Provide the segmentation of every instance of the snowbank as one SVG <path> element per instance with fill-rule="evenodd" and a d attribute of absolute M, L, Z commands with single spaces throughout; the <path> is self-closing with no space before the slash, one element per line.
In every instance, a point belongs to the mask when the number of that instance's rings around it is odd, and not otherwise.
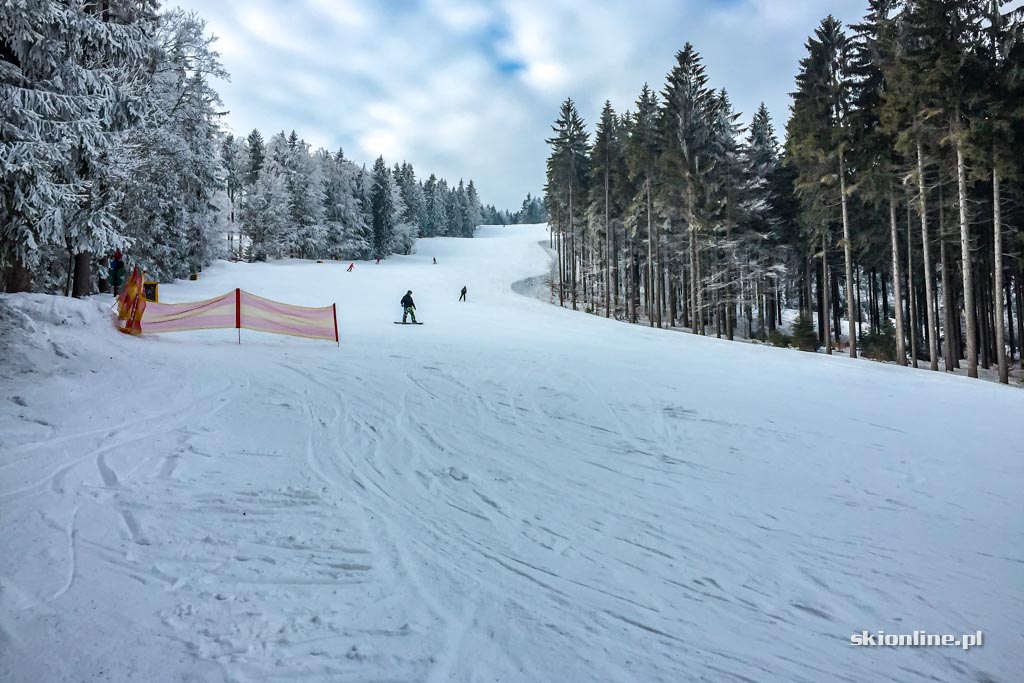
<path fill-rule="evenodd" d="M 484 229 L 480 240 L 422 239 L 415 255 L 355 265 L 301 261 L 216 265 L 194 281 L 160 287 L 162 301 L 200 300 L 235 287 L 302 306 L 337 303 L 343 346 L 298 339 L 226 330 L 129 339 L 112 331 L 103 302 L 20 296 L 0 297 L 0 406 L 0 681 L 159 680 L 718 680 L 797 681 L 1016 680 L 1024 629 L 1021 417 L 1024 393 L 1007 387 L 877 364 L 668 333 L 563 310 L 513 292 L 510 284 L 548 272 L 543 228 Z M 864 631 L 986 634 L 981 648 L 855 648 L 849 636 Z M 424 326 L 394 326 L 405 290 L 412 288 Z"/>

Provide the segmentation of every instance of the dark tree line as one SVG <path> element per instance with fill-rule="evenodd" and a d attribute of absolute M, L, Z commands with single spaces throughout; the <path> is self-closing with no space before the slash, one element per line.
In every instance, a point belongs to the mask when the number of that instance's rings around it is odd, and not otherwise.
<path fill-rule="evenodd" d="M 563 103 L 549 140 L 546 199 L 556 263 L 551 285 L 561 304 L 648 325 L 689 327 L 696 334 L 739 335 L 786 344 L 787 308 L 798 312 L 793 334 L 817 334 L 817 345 L 910 363 L 928 362 L 931 369 L 965 367 L 976 378 L 978 364 L 997 367 L 1001 381 L 1008 382 L 1008 363 L 1020 355 L 1024 330 L 1024 236 L 1021 201 L 1024 176 L 1024 12 L 1000 0 L 871 0 L 864 20 L 848 29 L 830 15 L 806 42 L 782 144 L 763 104 L 744 127 L 726 92 L 711 86 L 699 53 L 689 43 L 678 53 L 660 94 L 645 84 L 632 110 L 618 113 L 606 102 L 591 138 L 571 98 Z"/>
<path fill-rule="evenodd" d="M 484 206 L 483 211 L 483 219 L 485 224 L 492 225 L 533 224 L 543 223 L 547 221 L 547 212 L 543 197 L 534 197 L 528 192 L 519 210 L 514 212 L 498 210 L 492 205 Z"/>

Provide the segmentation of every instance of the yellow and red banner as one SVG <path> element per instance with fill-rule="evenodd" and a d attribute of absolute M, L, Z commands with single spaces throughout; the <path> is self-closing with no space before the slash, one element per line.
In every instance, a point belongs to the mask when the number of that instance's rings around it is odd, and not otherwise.
<path fill-rule="evenodd" d="M 119 319 L 130 319 L 132 324 L 121 330 L 135 334 L 147 334 L 206 329 L 242 328 L 264 332 L 339 342 L 336 311 L 336 305 L 314 308 L 297 306 L 269 300 L 238 289 L 204 301 L 173 304 L 147 302 L 142 298 L 137 315 L 133 314 L 131 306 L 119 304 Z M 141 274 L 138 275 L 139 295 L 133 295 L 135 300 L 141 299 Z M 136 280 L 134 272 L 130 283 Z"/>

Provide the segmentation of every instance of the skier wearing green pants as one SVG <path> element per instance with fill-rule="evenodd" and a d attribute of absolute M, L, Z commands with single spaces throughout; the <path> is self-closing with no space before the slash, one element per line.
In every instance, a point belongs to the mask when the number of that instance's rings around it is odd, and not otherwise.
<path fill-rule="evenodd" d="M 405 324 L 407 317 L 411 316 L 412 323 L 416 325 L 415 304 L 412 297 L 412 290 L 409 290 L 401 300 L 401 304 L 403 307 L 402 323 Z"/>

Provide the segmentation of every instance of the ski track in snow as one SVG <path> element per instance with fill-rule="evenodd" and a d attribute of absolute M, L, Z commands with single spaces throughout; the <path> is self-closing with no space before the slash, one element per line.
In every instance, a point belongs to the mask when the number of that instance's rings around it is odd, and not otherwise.
<path fill-rule="evenodd" d="M 524 295 L 547 268 L 543 227 L 483 228 L 477 240 L 422 239 L 414 256 L 360 264 L 349 274 L 340 263 L 219 264 L 198 281 L 161 287 L 165 301 L 199 300 L 237 287 L 304 306 L 338 302 L 342 346 L 248 332 L 212 331 L 132 339 L 111 332 L 100 302 L 21 296 L 0 297 L 0 338 L 17 352 L 0 361 L 0 681 L 153 680 L 706 681 L 1016 681 L 1024 648 L 1024 459 L 1020 440 L 1024 392 L 960 378 L 640 328 L 560 309 Z M 981 648 L 853 648 L 849 636 L 864 631 L 986 634 Z M 412 287 L 424 326 L 394 327 L 400 293 Z M 465 283 L 470 301 L 455 302 Z"/>

